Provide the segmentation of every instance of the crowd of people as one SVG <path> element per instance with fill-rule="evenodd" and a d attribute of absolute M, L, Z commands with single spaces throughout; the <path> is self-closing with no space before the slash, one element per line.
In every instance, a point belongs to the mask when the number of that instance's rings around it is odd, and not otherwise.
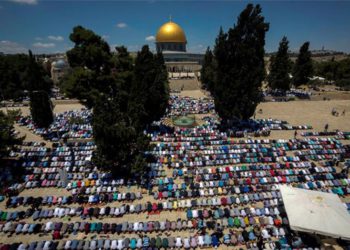
<path fill-rule="evenodd" d="M 151 237 L 146 236 L 142 237 L 120 237 L 116 239 L 78 240 L 76 239 L 72 240 L 54 241 L 49 240 L 45 241 L 36 241 L 29 244 L 25 244 L 15 243 L 10 246 L 5 244 L 1 249 L 5 250 L 9 249 L 28 250 L 44 249 L 42 250 L 58 249 L 62 250 L 75 249 L 89 250 L 104 249 L 115 249 L 119 250 L 126 249 L 185 249 L 208 248 L 217 248 L 220 246 L 220 242 L 216 234 L 205 234 L 203 235 L 183 237 L 179 236 L 159 237 L 161 236 Z M 287 240 L 285 237 L 281 237 L 278 241 L 266 243 L 260 242 L 262 241 L 247 244 L 251 250 L 265 249 L 269 250 L 280 249 L 285 249 L 289 245 Z M 245 242 L 245 239 L 252 238 L 252 231 L 248 232 L 244 231 L 239 235 L 232 231 L 229 233 L 224 235 L 224 240 L 223 244 L 227 246 L 236 246 Z M 302 241 L 300 237 L 294 237 L 291 243 L 295 249 L 310 249 L 319 250 L 319 248 L 301 248 L 302 244 Z M 264 230 L 263 233 L 268 234 L 268 230 Z"/>
<path fill-rule="evenodd" d="M 212 99 L 208 98 L 202 98 L 198 99 L 191 97 L 185 97 L 178 95 L 171 95 L 170 98 L 168 111 L 166 116 L 170 117 L 175 116 L 191 114 L 206 114 L 214 111 L 215 105 L 214 107 L 214 102 Z"/>
<path fill-rule="evenodd" d="M 297 97 L 301 99 L 310 99 L 310 98 L 312 94 L 310 91 L 308 91 L 300 89 L 293 89 L 293 88 L 287 91 L 279 90 L 273 90 L 271 89 L 267 91 L 264 91 L 263 94 L 266 98 L 266 96 L 270 96 L 279 98 L 281 97 L 285 97 L 284 100 L 289 100 L 285 98 L 293 98 Z M 276 100 L 280 100 L 282 99 L 278 99 Z"/>
<path fill-rule="evenodd" d="M 340 131 L 306 131 L 301 133 L 301 135 L 305 137 L 310 137 L 327 136 L 332 136 L 336 138 L 336 139 L 343 140 L 349 140 L 350 138 L 350 132 Z"/>
<path fill-rule="evenodd" d="M 25 143 L 16 151 L 11 152 L 11 156 L 19 158 L 23 172 L 22 179 L 7 187 L 0 201 L 4 209 L 0 209 L 0 237 L 14 237 L 11 244 L 0 243 L 0 249 L 136 249 L 193 249 L 205 247 L 244 247 L 248 249 L 319 249 L 319 243 L 291 230 L 280 192 L 280 185 L 289 185 L 300 188 L 334 193 L 345 198 L 350 194 L 350 179 L 347 173 L 338 171 L 338 163 L 350 158 L 350 146 L 343 145 L 340 139 L 349 139 L 349 132 L 326 133 L 302 132 L 303 138 L 276 140 L 265 138 L 249 138 L 244 131 L 242 136 L 233 135 L 234 130 L 220 131 L 218 117 L 213 114 L 203 118 L 203 125 L 190 128 L 177 127 L 159 132 L 149 133 L 153 147 L 144 154 L 152 155 L 153 161 L 148 163 L 149 171 L 142 187 L 138 187 L 123 179 L 114 179 L 110 173 L 102 171 L 93 164 L 92 155 L 96 147 L 93 142 L 57 142 L 50 148 L 41 143 Z M 64 112 L 56 116 L 55 125 L 46 132 L 60 130 L 70 138 L 75 133 L 91 133 L 90 110 Z M 212 100 L 172 96 L 167 116 L 215 113 Z M 254 125 L 267 130 L 308 130 L 310 126 L 293 126 L 283 121 L 268 119 L 254 120 Z M 71 117 L 83 117 L 84 123 L 76 127 L 69 123 Z M 57 188 L 57 194 L 53 195 L 30 192 L 44 189 Z M 35 240 L 23 243 L 21 235 L 32 235 Z M 18 122 L 32 128 L 29 118 L 21 118 Z M 79 234 L 95 237 L 82 239 L 75 237 Z M 39 239 L 38 235 L 50 236 L 50 239 Z M 24 189 L 32 195 L 20 194 Z M 176 219 L 167 216 L 176 213 Z M 247 125 L 242 123 L 236 131 Z M 70 195 L 60 194 L 62 189 Z M 35 133 L 42 133 L 34 128 Z"/>
<path fill-rule="evenodd" d="M 57 141 L 61 139 L 76 139 L 81 138 L 85 139 L 92 138 L 92 128 L 91 124 L 92 116 L 92 111 L 87 109 L 80 110 L 74 110 L 68 111 L 61 113 L 55 113 L 53 122 L 48 129 L 36 127 L 31 117 L 32 116 L 21 116 L 17 119 L 17 123 L 22 126 L 25 126 L 29 129 L 34 133 L 40 135 L 47 140 Z"/>

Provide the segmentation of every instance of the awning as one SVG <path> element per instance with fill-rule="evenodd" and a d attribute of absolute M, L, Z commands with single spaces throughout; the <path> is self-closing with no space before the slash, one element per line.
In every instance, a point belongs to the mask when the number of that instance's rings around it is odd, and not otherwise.
<path fill-rule="evenodd" d="M 336 194 L 289 187 L 291 186 L 281 185 L 280 190 L 289 221 L 291 229 L 304 232 L 313 233 L 350 240 L 350 215 L 347 211 L 344 205 Z"/>

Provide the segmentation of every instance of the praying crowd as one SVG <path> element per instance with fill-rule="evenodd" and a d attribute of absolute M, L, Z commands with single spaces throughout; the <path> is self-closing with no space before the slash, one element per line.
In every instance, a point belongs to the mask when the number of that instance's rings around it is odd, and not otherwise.
<path fill-rule="evenodd" d="M 167 114 L 168 117 L 180 115 L 195 114 L 206 114 L 214 111 L 215 108 L 213 100 L 208 98 L 202 98 L 198 99 L 191 97 L 182 97 L 178 95 L 171 95 L 170 98 L 169 102 L 169 106 Z"/>
<path fill-rule="evenodd" d="M 55 116 L 55 121 L 48 131 L 36 128 L 29 117 L 19 118 L 18 123 L 47 138 L 70 138 L 68 142 L 54 143 L 52 147 L 36 142 L 26 142 L 17 150 L 11 152 L 11 156 L 19 158 L 19 162 L 9 162 L 0 176 L 2 183 L 9 183 L 0 197 L 0 249 L 38 250 L 43 249 L 176 249 L 218 248 L 233 249 L 320 249 L 320 245 L 313 235 L 298 233 L 291 229 L 280 191 L 280 185 L 289 185 L 300 188 L 333 193 L 342 198 L 350 196 L 350 179 L 348 173 L 339 170 L 340 165 L 350 160 L 350 147 L 340 141 L 350 139 L 350 132 L 311 132 L 312 127 L 305 125 L 291 125 L 286 122 L 272 119 L 256 119 L 249 125 L 250 131 L 303 130 L 302 137 L 289 139 L 249 138 L 243 129 L 248 124 L 240 124 L 225 132 L 219 129 L 219 123 L 215 114 L 213 101 L 209 98 L 197 99 L 172 95 L 167 117 L 191 114 L 207 114 L 202 125 L 191 128 L 176 127 L 159 131 L 146 131 L 154 146 L 144 154 L 151 155 L 154 160 L 148 164 L 148 172 L 140 184 L 132 180 L 114 179 L 110 173 L 98 169 L 91 160 L 96 147 L 93 141 L 74 142 L 74 138 L 90 138 L 92 134 L 91 123 L 91 111 L 85 110 L 64 112 Z M 21 180 L 13 180 L 9 170 L 15 167 L 23 172 Z M 3 242 L 1 237 L 13 240 Z M 350 210 L 350 204 L 343 204 Z"/>
<path fill-rule="evenodd" d="M 76 110 L 68 111 L 61 113 L 55 113 L 53 122 L 48 129 L 40 128 L 36 127 L 32 120 L 30 116 L 22 116 L 17 119 L 17 123 L 22 126 L 25 126 L 36 134 L 43 136 L 46 140 L 50 140 L 55 141 L 62 139 L 76 139 L 81 138 L 85 139 L 92 138 L 92 128 L 91 124 L 92 118 L 92 114 L 91 110 L 85 109 L 80 110 Z"/>
<path fill-rule="evenodd" d="M 291 88 L 291 89 L 286 91 L 280 90 L 275 90 L 271 89 L 263 92 L 264 97 L 270 96 L 277 97 L 297 97 L 301 99 L 310 99 L 310 98 L 312 95 L 313 94 L 309 91 L 298 89 Z"/>

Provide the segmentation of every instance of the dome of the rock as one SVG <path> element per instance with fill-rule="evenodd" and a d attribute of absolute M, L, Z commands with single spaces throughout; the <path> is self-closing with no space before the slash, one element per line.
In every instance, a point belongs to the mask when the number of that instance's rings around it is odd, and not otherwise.
<path fill-rule="evenodd" d="M 186 43 L 186 37 L 184 32 L 182 28 L 177 24 L 171 21 L 169 21 L 161 26 L 158 31 L 156 37 L 156 42 L 160 43 L 164 42 L 169 43 L 169 42 L 182 43 Z"/>

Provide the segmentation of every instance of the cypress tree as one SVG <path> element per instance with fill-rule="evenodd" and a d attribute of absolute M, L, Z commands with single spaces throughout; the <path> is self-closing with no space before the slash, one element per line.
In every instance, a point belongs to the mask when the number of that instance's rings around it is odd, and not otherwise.
<path fill-rule="evenodd" d="M 287 37 L 284 36 L 280 42 L 278 51 L 276 55 L 271 57 L 270 73 L 268 76 L 268 81 L 269 85 L 272 89 L 289 90 L 290 88 L 290 79 L 289 75 L 291 68 L 291 60 L 289 59 L 288 52 L 288 46 L 289 40 L 288 42 Z"/>
<path fill-rule="evenodd" d="M 296 61 L 293 72 L 293 83 L 295 86 L 299 86 L 303 84 L 307 84 L 309 81 L 309 77 L 311 77 L 313 73 L 313 66 L 311 56 L 311 52 L 309 51 L 309 47 L 310 43 L 309 42 L 305 42 L 300 48 L 297 60 Z"/>
<path fill-rule="evenodd" d="M 32 118 L 37 127 L 48 128 L 51 123 L 52 123 L 54 118 L 52 102 L 51 102 L 49 94 L 51 91 L 51 85 L 44 80 L 43 75 L 43 69 L 37 63 L 31 51 L 29 49 L 28 65 L 26 75 L 27 82 L 29 91 L 30 101 L 30 110 Z"/>
<path fill-rule="evenodd" d="M 131 117 L 133 121 L 138 130 L 142 130 L 145 126 L 151 122 L 150 116 L 148 112 L 152 107 L 150 107 L 150 98 L 149 100 L 150 89 L 154 80 L 155 70 L 155 66 L 154 59 L 153 55 L 148 46 L 143 46 L 141 50 L 137 54 L 135 61 L 134 74 L 134 78 L 132 82 L 129 108 L 129 112 Z"/>
<path fill-rule="evenodd" d="M 264 22 L 264 18 L 261 14 L 261 7 L 257 5 L 248 4 L 238 18 L 237 24 L 226 33 L 221 30 L 216 40 L 214 52 L 217 65 L 216 70 L 215 85 L 212 91 L 214 97 L 216 109 L 224 124 L 226 124 L 235 119 L 247 119 L 254 114 L 255 109 L 261 99 L 261 85 L 265 75 L 264 62 L 264 56 L 265 34 L 269 29 L 269 25 Z"/>
<path fill-rule="evenodd" d="M 214 57 L 213 53 L 210 49 L 210 47 L 208 47 L 204 56 L 204 59 L 203 64 L 201 70 L 201 80 L 203 88 L 209 90 L 210 92 L 213 87 L 214 83 L 214 73 L 215 75 L 214 68 Z"/>
<path fill-rule="evenodd" d="M 154 82 L 150 90 L 150 97 L 152 110 L 149 111 L 151 115 L 151 121 L 158 121 L 165 113 L 168 106 L 169 96 L 169 88 L 168 75 L 163 56 L 161 52 L 154 55 L 154 59 L 155 63 L 156 71 Z"/>
<path fill-rule="evenodd" d="M 119 101 L 112 98 L 108 98 L 104 95 L 100 95 L 96 100 L 96 104 L 94 108 L 93 123 L 93 129 L 94 139 L 97 146 L 97 150 L 94 155 L 94 161 L 101 167 L 111 171 L 114 176 L 130 176 L 130 174 L 135 173 L 135 167 L 139 175 L 143 173 L 146 165 L 142 156 L 142 150 L 147 150 L 147 146 L 149 142 L 145 136 L 134 128 L 130 122 L 126 114 L 121 112 L 118 106 Z"/>
<path fill-rule="evenodd" d="M 133 60 L 126 48 L 127 47 L 121 46 L 115 48 L 117 52 L 113 59 L 114 61 L 113 76 L 116 82 L 116 84 L 112 86 L 112 96 L 118 96 L 119 107 L 121 111 L 125 113 L 128 112 L 128 108 L 130 96 L 131 88 L 131 84 L 130 84 L 133 80 Z"/>
<path fill-rule="evenodd" d="M 31 51 L 29 49 L 28 65 L 26 69 L 25 75 L 26 87 L 29 91 L 36 91 L 40 90 L 44 91 L 49 94 L 51 93 L 52 83 L 52 82 L 49 78 L 45 77 L 45 73 L 44 68 L 37 63 L 35 58 Z"/>
<path fill-rule="evenodd" d="M 227 34 L 223 30 L 221 26 L 219 32 L 218 36 L 215 41 L 214 53 L 217 66 L 215 69 L 214 73 L 215 77 L 214 79 L 215 81 L 213 85 L 209 89 L 211 93 L 214 97 L 215 104 L 216 106 L 216 110 L 220 110 L 223 109 L 218 107 L 221 103 L 221 98 L 216 98 L 218 92 L 219 93 L 223 93 L 224 91 L 224 86 L 225 85 L 221 84 L 225 77 L 226 77 L 225 72 L 227 72 L 228 68 L 226 63 L 225 63 L 227 59 L 226 49 L 227 43 Z"/>
<path fill-rule="evenodd" d="M 40 90 L 36 91 L 32 91 L 30 94 L 30 109 L 32 118 L 36 126 L 40 127 L 41 128 L 48 128 L 53 121 L 54 118 L 53 113 L 53 105 L 51 101 L 47 92 Z"/>
<path fill-rule="evenodd" d="M 167 73 L 162 54 L 153 55 L 146 44 L 138 54 L 135 61 L 134 74 L 134 79 L 132 83 L 130 104 L 129 108 L 129 112 L 133 120 L 136 127 L 141 130 L 145 128 L 154 121 L 160 119 L 165 112 L 168 103 L 169 95 L 169 90 L 167 77 Z"/>

